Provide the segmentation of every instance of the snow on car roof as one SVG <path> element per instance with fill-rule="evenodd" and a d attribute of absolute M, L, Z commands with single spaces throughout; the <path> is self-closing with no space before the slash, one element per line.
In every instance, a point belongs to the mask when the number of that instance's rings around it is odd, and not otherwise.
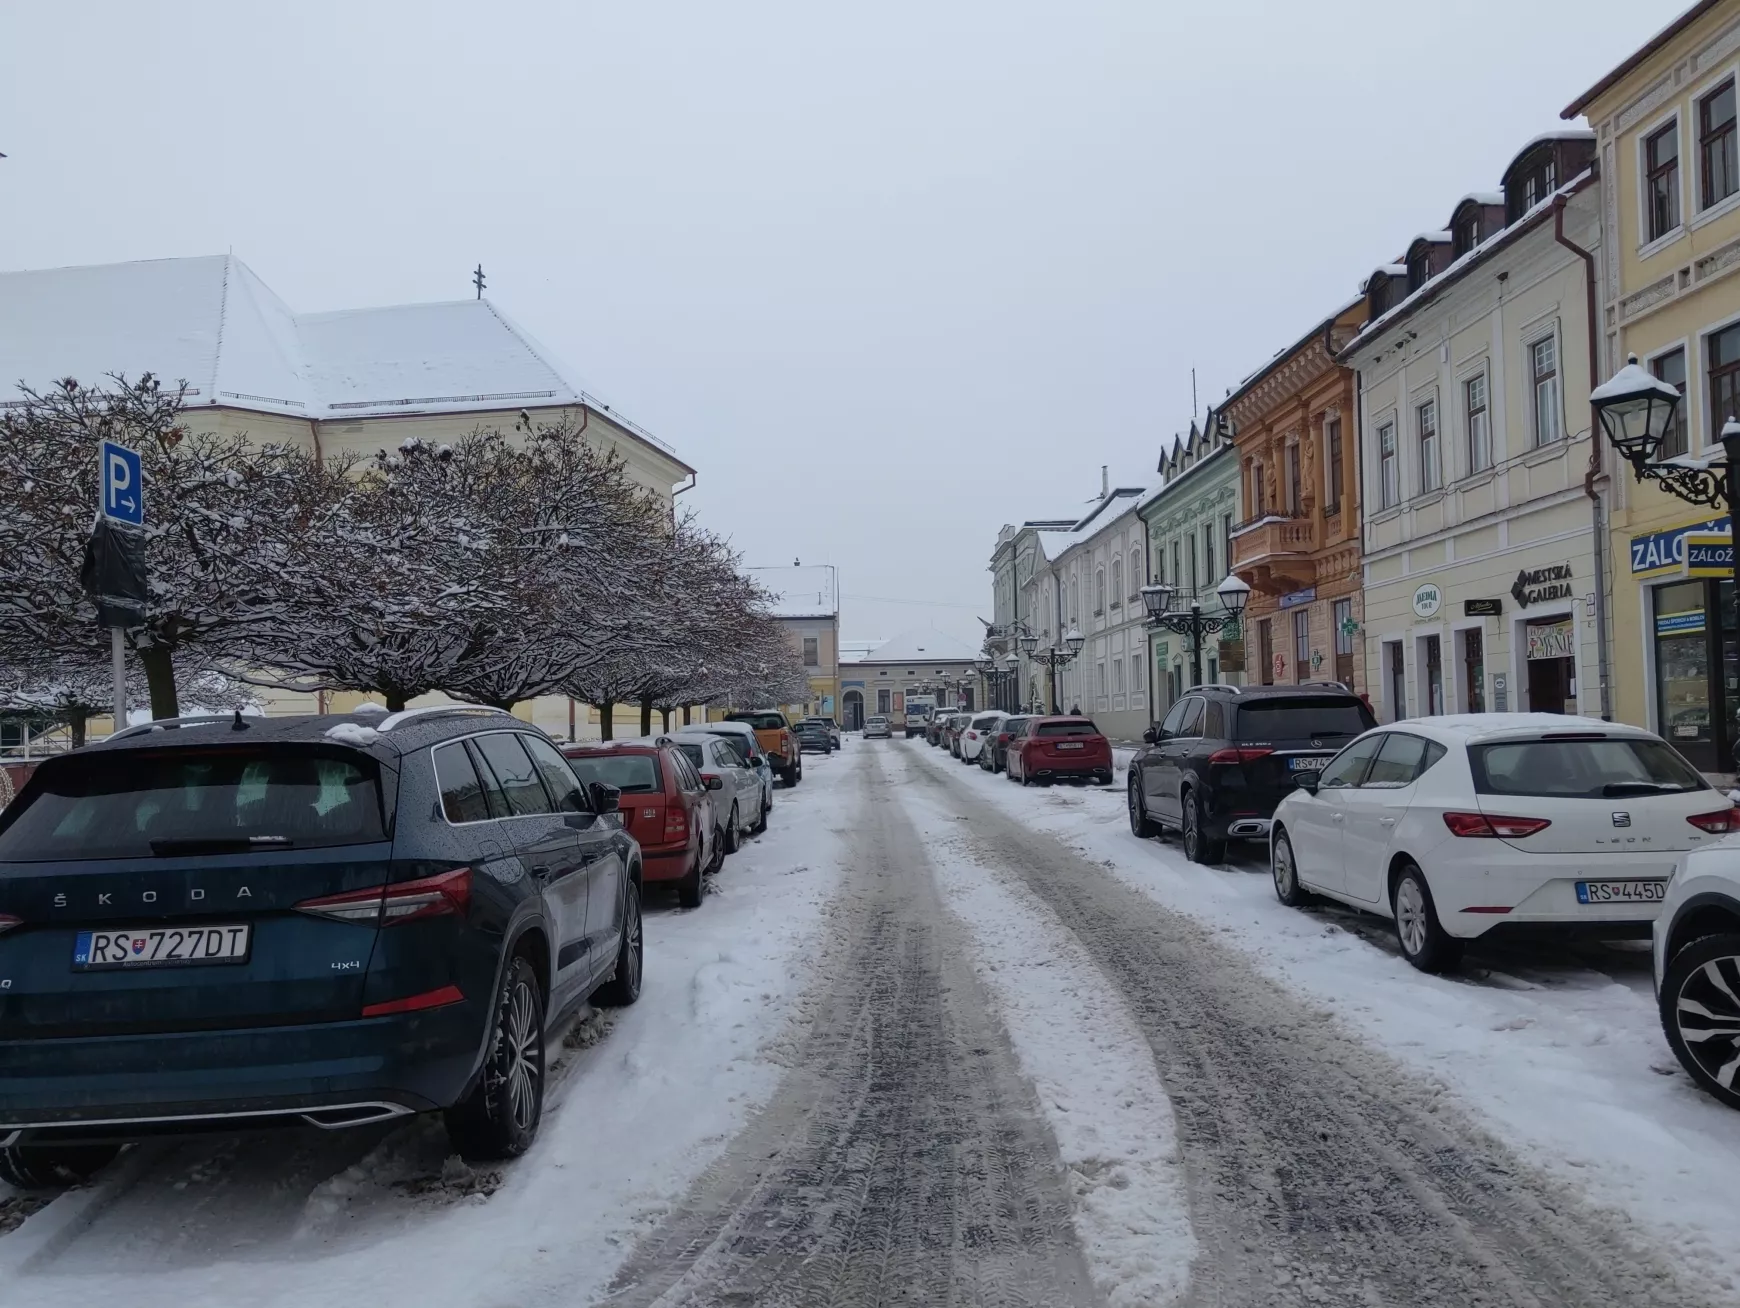
<path fill-rule="evenodd" d="M 1629 724 L 1610 722 L 1590 717 L 1531 712 L 1489 713 L 1449 715 L 1407 719 L 1386 726 L 1424 729 L 1469 742 L 1520 737 L 1546 733 L 1598 733 L 1635 738 L 1656 738 L 1652 732 Z"/>

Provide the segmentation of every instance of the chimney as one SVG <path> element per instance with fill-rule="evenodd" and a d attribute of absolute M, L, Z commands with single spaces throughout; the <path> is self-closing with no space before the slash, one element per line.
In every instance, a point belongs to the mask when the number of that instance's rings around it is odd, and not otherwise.
<path fill-rule="evenodd" d="M 1101 491 L 1102 499 L 1109 495 L 1109 465 L 1102 465 L 1102 489 Z"/>

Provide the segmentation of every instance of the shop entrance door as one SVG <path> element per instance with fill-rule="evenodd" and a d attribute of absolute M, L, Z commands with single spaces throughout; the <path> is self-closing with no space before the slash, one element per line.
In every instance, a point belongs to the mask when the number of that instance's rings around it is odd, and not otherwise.
<path fill-rule="evenodd" d="M 1562 714 L 1567 711 L 1567 701 L 1574 700 L 1572 660 L 1567 657 L 1528 660 L 1528 703 L 1531 711 Z"/>
<path fill-rule="evenodd" d="M 1427 715 L 1440 715 L 1444 713 L 1442 656 L 1440 638 L 1435 635 L 1423 638 L 1424 665 L 1423 674 L 1425 679 L 1423 687 Z"/>

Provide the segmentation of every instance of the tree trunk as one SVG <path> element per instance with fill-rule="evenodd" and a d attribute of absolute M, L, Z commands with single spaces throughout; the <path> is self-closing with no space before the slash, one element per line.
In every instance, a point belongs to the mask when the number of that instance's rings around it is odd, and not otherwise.
<path fill-rule="evenodd" d="M 640 703 L 640 735 L 644 737 L 652 735 L 652 724 L 653 702 L 650 696 L 642 699 Z"/>
<path fill-rule="evenodd" d="M 668 708 L 661 709 L 662 719 L 662 730 L 667 733 L 671 730 L 672 720 L 672 710 Z"/>
<path fill-rule="evenodd" d="M 151 645 L 139 649 L 138 654 L 146 674 L 153 720 L 170 719 L 180 715 L 174 673 L 172 650 L 160 645 Z"/>
<path fill-rule="evenodd" d="M 601 734 L 601 739 L 610 740 L 614 738 L 614 700 L 605 700 L 596 706 L 599 710 Z"/>
<path fill-rule="evenodd" d="M 386 701 L 386 708 L 391 712 L 401 712 L 405 710 L 406 704 L 406 698 L 402 693 L 388 691 L 383 694 Z"/>
<path fill-rule="evenodd" d="M 682 709 L 683 719 L 683 725 L 687 726 L 691 724 L 691 706 L 685 704 Z"/>
<path fill-rule="evenodd" d="M 87 715 L 83 712 L 74 712 L 69 714 L 68 722 L 71 732 L 73 748 L 77 749 L 85 745 L 87 740 Z M 125 723 L 115 726 L 116 731 L 124 729 Z"/>

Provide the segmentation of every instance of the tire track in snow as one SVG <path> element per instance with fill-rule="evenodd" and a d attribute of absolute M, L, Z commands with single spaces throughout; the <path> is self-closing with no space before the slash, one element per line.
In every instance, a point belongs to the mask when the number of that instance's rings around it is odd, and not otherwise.
<path fill-rule="evenodd" d="M 1172 1110 L 1154 1063 L 1153 1051 L 1110 981 L 1047 905 L 979 853 L 970 833 L 930 787 L 906 791 L 921 801 L 910 807 L 948 904 L 974 942 L 979 979 L 990 990 L 1058 1143 L 1075 1205 L 1072 1219 L 1095 1281 L 1113 1308 L 1155 1308 L 1176 1302 L 1188 1285 L 1196 1252 Z M 901 759 L 888 767 L 905 779 L 909 765 Z"/>

